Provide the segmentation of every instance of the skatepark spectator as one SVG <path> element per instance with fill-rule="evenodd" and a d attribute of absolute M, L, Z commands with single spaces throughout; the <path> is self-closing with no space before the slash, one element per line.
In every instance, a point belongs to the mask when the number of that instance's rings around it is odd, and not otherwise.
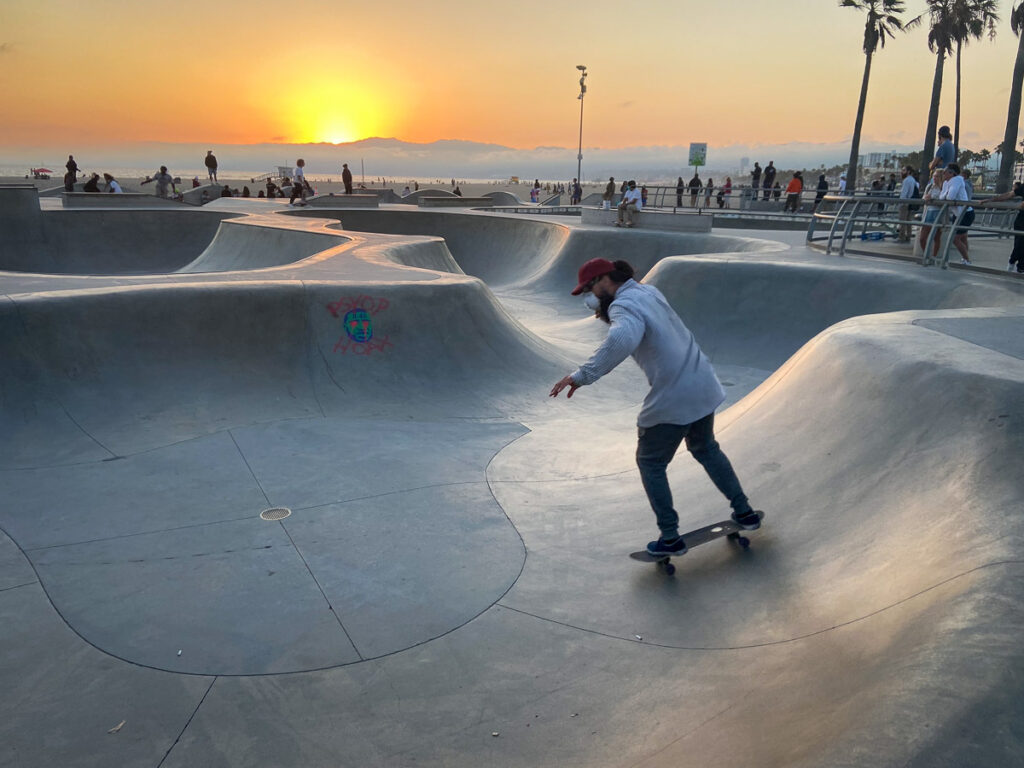
<path fill-rule="evenodd" d="M 929 165 L 929 171 L 942 170 L 949 164 L 955 162 L 955 149 L 952 142 L 952 138 L 950 130 L 948 126 L 941 126 L 938 132 L 938 145 L 935 152 L 935 155 Z"/>
<path fill-rule="evenodd" d="M 680 208 L 683 207 L 683 196 L 686 190 L 686 185 L 681 176 L 678 176 L 675 189 L 676 195 L 676 208 Z"/>
<path fill-rule="evenodd" d="M 1012 201 L 1018 204 L 1018 208 L 1012 228 L 1018 233 L 1014 237 L 1014 245 L 1009 260 L 1007 271 L 1024 274 L 1024 183 L 1016 182 L 1012 190 L 1002 194 L 994 196 L 978 204 L 979 207 L 984 207 L 990 204 L 1007 201 Z"/>
<path fill-rule="evenodd" d="M 192 180 L 192 187 L 193 189 L 197 188 L 201 186 L 198 176 L 194 176 Z"/>
<path fill-rule="evenodd" d="M 760 181 L 762 173 L 762 169 L 756 160 L 751 175 L 751 189 L 754 190 L 753 199 L 756 201 L 758 195 L 758 191 L 760 187 Z"/>
<path fill-rule="evenodd" d="M 257 199 L 264 199 L 266 198 L 265 191 L 263 190 L 259 190 L 257 195 Z"/>
<path fill-rule="evenodd" d="M 353 194 L 353 179 L 352 174 L 347 164 L 348 163 L 343 163 L 342 175 L 342 179 L 344 186 L 344 194 Z"/>
<path fill-rule="evenodd" d="M 702 183 L 700 177 L 696 171 L 693 177 L 688 184 L 690 191 L 690 207 L 697 207 L 697 200 Z"/>
<path fill-rule="evenodd" d="M 802 173 L 797 171 L 787 186 L 786 191 L 787 197 L 783 212 L 790 211 L 794 213 L 799 213 L 801 195 L 803 190 Z"/>
<path fill-rule="evenodd" d="M 243 186 L 242 192 L 241 193 L 241 197 L 246 198 L 250 198 L 251 194 L 250 190 L 248 186 Z"/>
<path fill-rule="evenodd" d="M 151 182 L 156 182 L 155 194 L 159 197 L 166 198 L 170 196 L 169 192 L 177 193 L 176 187 L 173 178 L 167 171 L 166 166 L 160 166 L 159 172 L 152 177 L 148 177 L 140 183 L 144 185 Z"/>
<path fill-rule="evenodd" d="M 122 188 L 113 176 L 108 173 L 104 173 L 103 175 L 107 188 L 107 193 L 122 194 L 123 192 Z"/>
<path fill-rule="evenodd" d="M 713 368 L 690 331 L 657 288 L 633 280 L 633 268 L 626 262 L 595 258 L 583 264 L 578 273 L 578 285 L 570 292 L 574 295 L 586 294 L 585 303 L 609 328 L 607 336 L 588 361 L 556 383 L 549 394 L 554 398 L 567 387 L 569 399 L 578 388 L 595 383 L 631 355 L 651 385 L 637 419 L 638 435 L 636 459 L 643 487 L 654 512 L 660 536 L 646 547 L 651 555 L 682 555 L 687 548 L 678 528 L 679 521 L 667 477 L 667 467 L 683 442 L 733 508 L 732 519 L 745 530 L 760 528 L 760 516 L 752 509 L 733 468 L 714 436 L 714 414 L 726 396 Z"/>
<path fill-rule="evenodd" d="M 77 163 L 74 159 L 73 155 L 69 155 L 69 158 L 66 167 L 67 172 L 64 179 L 65 190 L 70 192 L 74 190 L 74 185 L 77 181 L 77 174 L 79 170 Z"/>
<path fill-rule="evenodd" d="M 281 190 L 269 177 L 266 181 L 266 197 L 271 199 L 279 196 Z"/>
<path fill-rule="evenodd" d="M 648 206 L 648 191 L 645 185 L 641 187 L 641 199 L 642 207 L 645 208 Z"/>
<path fill-rule="evenodd" d="M 453 194 L 460 197 L 462 196 L 462 193 L 460 188 L 457 184 L 453 190 Z"/>
<path fill-rule="evenodd" d="M 615 226 L 629 228 L 635 226 L 636 214 L 643 208 L 642 198 L 640 190 L 636 188 L 636 184 L 634 180 L 627 181 L 627 189 L 617 207 L 618 213 L 617 220 Z"/>
<path fill-rule="evenodd" d="M 769 200 L 773 192 L 777 170 L 772 160 L 764 170 L 763 177 L 763 187 L 764 193 L 763 198 L 765 201 Z"/>
<path fill-rule="evenodd" d="M 90 193 L 98 193 L 100 192 L 98 184 L 99 178 L 99 174 L 95 173 L 92 173 L 89 179 L 83 186 L 83 192 Z"/>
<path fill-rule="evenodd" d="M 974 217 L 973 207 L 969 205 L 954 205 L 947 208 L 950 224 L 955 223 L 960 217 L 960 224 L 954 232 L 953 244 L 961 255 L 961 263 L 965 265 L 971 265 L 968 251 L 967 238 L 968 227 L 973 223 Z M 970 195 L 958 164 L 950 162 L 943 171 L 944 175 L 944 181 L 940 199 L 951 201 L 970 202 Z M 939 234 L 936 233 L 935 241 L 937 245 Z"/>
<path fill-rule="evenodd" d="M 296 165 L 293 170 L 292 187 L 289 203 L 289 205 L 295 204 L 295 199 L 300 198 L 299 205 L 306 206 L 306 183 L 304 173 L 305 162 L 301 158 L 296 161 Z"/>
<path fill-rule="evenodd" d="M 935 204 L 939 199 L 942 190 L 944 173 L 939 168 L 932 172 L 931 181 L 926 185 L 922 198 L 925 204 L 918 243 L 923 251 L 926 247 L 928 238 L 939 214 L 939 206 Z M 937 254 L 938 246 L 938 236 L 936 235 L 932 252 Z"/>
<path fill-rule="evenodd" d="M 726 177 L 726 181 L 722 188 L 722 192 L 724 207 L 728 209 L 731 205 L 732 184 L 731 177 Z M 723 208 L 723 205 L 719 206 Z"/>
<path fill-rule="evenodd" d="M 582 188 L 579 183 L 578 179 L 574 178 L 571 187 L 571 204 L 576 205 L 580 204 L 582 197 Z"/>
<path fill-rule="evenodd" d="M 201 195 L 200 204 L 203 205 L 211 201 L 211 197 L 210 193 L 208 189 L 203 189 Z"/>
<path fill-rule="evenodd" d="M 839 193 L 843 195 L 846 191 L 847 185 L 847 178 L 845 173 L 840 175 L 839 188 Z"/>
<path fill-rule="evenodd" d="M 212 150 L 208 150 L 207 154 L 204 160 L 205 167 L 207 168 L 209 180 L 210 183 L 217 183 L 217 176 L 218 162 Z"/>
<path fill-rule="evenodd" d="M 919 185 L 913 170 L 910 166 L 904 166 L 901 172 L 902 180 L 899 195 L 901 201 L 898 211 L 899 218 L 902 223 L 898 226 L 897 242 L 908 243 L 912 240 L 911 210 L 910 200 L 920 196 Z"/>
<path fill-rule="evenodd" d="M 777 202 L 780 200 L 782 191 L 780 183 L 776 181 L 773 186 L 772 191 L 772 195 L 775 202 Z"/>
<path fill-rule="evenodd" d="M 616 188 L 614 177 L 610 177 L 602 196 L 602 207 L 606 210 L 610 210 L 611 204 L 614 199 Z"/>
<path fill-rule="evenodd" d="M 828 183 L 824 174 L 820 174 L 813 208 L 815 211 L 823 199 L 828 192 Z"/>
<path fill-rule="evenodd" d="M 710 208 L 711 199 L 714 187 L 713 179 L 709 178 L 704 189 L 704 208 Z"/>
<path fill-rule="evenodd" d="M 221 190 L 220 194 L 221 198 L 228 198 L 232 197 L 232 191 L 228 185 L 224 185 L 224 186 Z"/>
<path fill-rule="evenodd" d="M 401 196 L 405 197 L 411 194 L 411 190 L 409 186 L 407 185 L 406 185 L 403 190 Z"/>

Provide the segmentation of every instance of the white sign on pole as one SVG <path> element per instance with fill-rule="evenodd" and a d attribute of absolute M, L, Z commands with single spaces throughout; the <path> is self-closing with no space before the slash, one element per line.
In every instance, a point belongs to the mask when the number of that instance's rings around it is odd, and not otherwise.
<path fill-rule="evenodd" d="M 706 165 L 707 147 L 707 143 L 691 143 L 689 150 L 689 165 L 692 167 L 700 167 Z"/>

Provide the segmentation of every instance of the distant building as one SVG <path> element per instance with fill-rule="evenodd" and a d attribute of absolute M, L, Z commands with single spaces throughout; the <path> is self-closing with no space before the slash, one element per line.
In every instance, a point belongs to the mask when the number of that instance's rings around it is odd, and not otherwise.
<path fill-rule="evenodd" d="M 873 152 L 858 157 L 858 165 L 862 168 L 868 168 L 879 169 L 893 167 L 897 166 L 896 153 L 892 152 Z"/>
<path fill-rule="evenodd" d="M 744 175 L 750 165 L 750 157 L 742 157 L 740 160 L 740 175 Z"/>

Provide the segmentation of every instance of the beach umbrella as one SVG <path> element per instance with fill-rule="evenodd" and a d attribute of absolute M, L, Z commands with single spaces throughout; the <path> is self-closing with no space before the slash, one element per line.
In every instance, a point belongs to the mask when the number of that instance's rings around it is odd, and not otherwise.
<path fill-rule="evenodd" d="M 31 170 L 35 171 L 33 172 L 46 173 L 53 173 L 53 171 L 49 169 L 43 168 L 36 168 Z"/>

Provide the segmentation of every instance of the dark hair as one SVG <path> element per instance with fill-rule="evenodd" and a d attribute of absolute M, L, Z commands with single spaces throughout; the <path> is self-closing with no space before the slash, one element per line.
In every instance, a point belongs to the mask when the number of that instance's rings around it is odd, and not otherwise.
<path fill-rule="evenodd" d="M 951 172 L 954 175 L 959 175 L 961 171 L 960 166 L 956 163 L 948 163 L 944 170 Z"/>
<path fill-rule="evenodd" d="M 607 274 L 610 279 L 618 285 L 624 284 L 627 280 L 632 279 L 635 273 L 633 267 L 624 259 L 613 262 L 614 270 Z M 600 306 L 594 314 L 600 319 L 606 323 L 610 324 L 609 308 L 615 297 L 600 297 Z"/>

